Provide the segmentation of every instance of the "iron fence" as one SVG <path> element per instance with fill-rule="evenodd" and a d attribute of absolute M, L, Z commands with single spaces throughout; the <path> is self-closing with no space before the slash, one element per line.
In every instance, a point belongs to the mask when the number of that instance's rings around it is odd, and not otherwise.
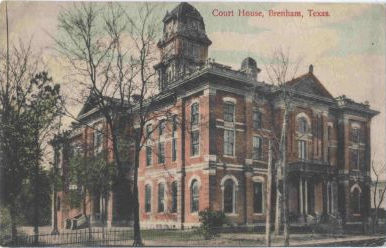
<path fill-rule="evenodd" d="M 90 229 L 82 229 L 76 230 L 69 232 L 62 232 L 58 234 L 50 234 L 28 235 L 21 235 L 17 237 L 14 243 L 9 243 L 10 246 L 93 246 L 128 245 L 132 243 L 133 237 L 133 231 L 126 229 L 111 229 L 94 228 Z"/>

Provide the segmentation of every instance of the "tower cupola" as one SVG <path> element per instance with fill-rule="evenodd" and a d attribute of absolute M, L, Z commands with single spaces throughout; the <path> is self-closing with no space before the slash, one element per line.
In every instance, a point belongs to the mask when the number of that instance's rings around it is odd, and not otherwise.
<path fill-rule="evenodd" d="M 258 78 L 257 77 L 261 70 L 257 67 L 257 63 L 256 62 L 253 58 L 249 57 L 246 57 L 242 62 L 240 71 L 241 71 L 247 74 L 248 78 L 252 80 L 256 80 L 257 82 Z"/>
<path fill-rule="evenodd" d="M 205 62 L 208 56 L 208 48 L 212 43 L 206 35 L 205 25 L 202 17 L 198 10 L 188 3 L 182 2 L 171 11 L 167 12 L 163 20 L 164 25 L 162 38 L 157 45 L 160 50 L 161 57 L 159 63 L 154 67 L 158 71 L 160 91 L 164 90 L 171 83 L 196 69 Z"/>

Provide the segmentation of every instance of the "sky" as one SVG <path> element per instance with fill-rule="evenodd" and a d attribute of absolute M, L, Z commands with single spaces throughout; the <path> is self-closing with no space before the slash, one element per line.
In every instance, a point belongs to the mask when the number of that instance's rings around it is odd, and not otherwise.
<path fill-rule="evenodd" d="M 385 27 L 386 17 L 385 6 L 381 4 L 345 3 L 261 3 L 241 2 L 237 3 L 225 2 L 191 2 L 199 11 L 204 18 L 207 34 L 213 43 L 209 49 L 209 57 L 214 58 L 217 62 L 229 65 L 234 69 L 239 69 L 243 59 L 249 56 L 255 59 L 262 72 L 258 79 L 268 81 L 265 71 L 265 65 L 275 49 L 279 48 L 290 51 L 291 57 L 302 61 L 298 70 L 299 75 L 307 73 L 309 64 L 314 64 L 314 73 L 330 93 L 334 96 L 344 95 L 358 102 L 369 101 L 371 108 L 382 112 L 372 120 L 372 134 L 371 138 L 373 158 L 379 163 L 385 160 L 386 143 L 385 138 Z M 57 18 L 60 11 L 71 6 L 72 2 L 55 2 L 51 1 L 39 2 L 19 2 L 13 1 L 8 3 L 9 27 L 11 43 L 20 40 L 27 41 L 32 39 L 32 47 L 44 58 L 47 68 L 56 82 L 65 84 L 67 71 L 63 69 L 54 51 L 54 43 L 51 37 L 57 35 Z M 3 1 L 0 5 L 0 45 L 3 49 L 5 45 L 5 5 Z M 156 13 L 160 21 L 160 29 L 162 29 L 161 20 L 167 10 L 171 10 L 178 3 L 174 2 L 160 3 Z M 269 16 L 269 10 L 278 11 L 300 11 L 303 17 L 287 17 Z M 264 17 L 248 16 L 237 16 L 238 10 L 261 11 Z M 134 13 L 137 3 L 124 2 L 123 6 L 127 7 L 129 13 Z M 324 14 L 328 12 L 328 16 L 309 16 L 310 9 Z M 230 13 L 233 9 L 234 16 L 214 16 L 221 11 Z M 81 106 L 70 106 L 75 115 Z M 63 87 L 67 94 L 71 94 L 71 88 Z"/>

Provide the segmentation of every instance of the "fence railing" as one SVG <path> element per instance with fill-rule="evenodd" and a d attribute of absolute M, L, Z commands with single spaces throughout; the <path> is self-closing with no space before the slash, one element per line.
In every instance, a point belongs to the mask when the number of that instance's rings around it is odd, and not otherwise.
<path fill-rule="evenodd" d="M 21 235 L 17 237 L 15 242 L 8 245 L 15 246 L 51 246 L 62 245 L 67 246 L 80 245 L 84 246 L 117 245 L 128 245 L 133 239 L 133 231 L 128 229 L 112 229 L 92 228 L 91 230 L 87 229 L 82 229 L 76 230 L 69 232 L 62 232 L 58 234 L 50 234 L 28 235 Z"/>

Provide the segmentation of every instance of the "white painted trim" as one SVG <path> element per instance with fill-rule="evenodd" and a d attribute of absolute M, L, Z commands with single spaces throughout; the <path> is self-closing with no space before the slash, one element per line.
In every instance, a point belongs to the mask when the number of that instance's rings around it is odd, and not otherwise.
<path fill-rule="evenodd" d="M 198 175 L 195 175 L 191 176 L 188 182 L 189 191 L 190 193 L 191 187 L 193 180 L 197 180 L 199 188 L 200 191 L 201 187 L 201 180 L 199 176 Z"/>
<path fill-rule="evenodd" d="M 354 193 L 353 192 L 356 187 L 358 189 L 360 194 L 362 193 L 362 189 L 361 188 L 358 184 L 359 183 L 356 183 L 351 187 L 350 192 L 350 193 Z"/>
<path fill-rule="evenodd" d="M 237 104 L 237 100 L 236 99 L 232 97 L 226 96 L 227 97 L 223 97 L 222 99 L 224 103 L 227 102 L 228 102 L 232 103 L 236 105 Z"/>
<path fill-rule="evenodd" d="M 237 190 L 238 190 L 239 184 L 237 179 L 234 175 L 229 174 L 225 175 L 222 179 L 220 184 L 222 192 L 224 189 L 224 184 L 226 180 L 230 179 L 235 183 L 236 189 Z"/>
<path fill-rule="evenodd" d="M 309 127 L 309 130 L 306 131 L 312 130 L 311 129 L 311 121 L 309 116 L 303 112 L 302 112 L 298 114 L 297 113 L 295 120 L 296 118 L 297 123 L 298 121 L 301 117 L 304 117 L 306 120 Z"/>

